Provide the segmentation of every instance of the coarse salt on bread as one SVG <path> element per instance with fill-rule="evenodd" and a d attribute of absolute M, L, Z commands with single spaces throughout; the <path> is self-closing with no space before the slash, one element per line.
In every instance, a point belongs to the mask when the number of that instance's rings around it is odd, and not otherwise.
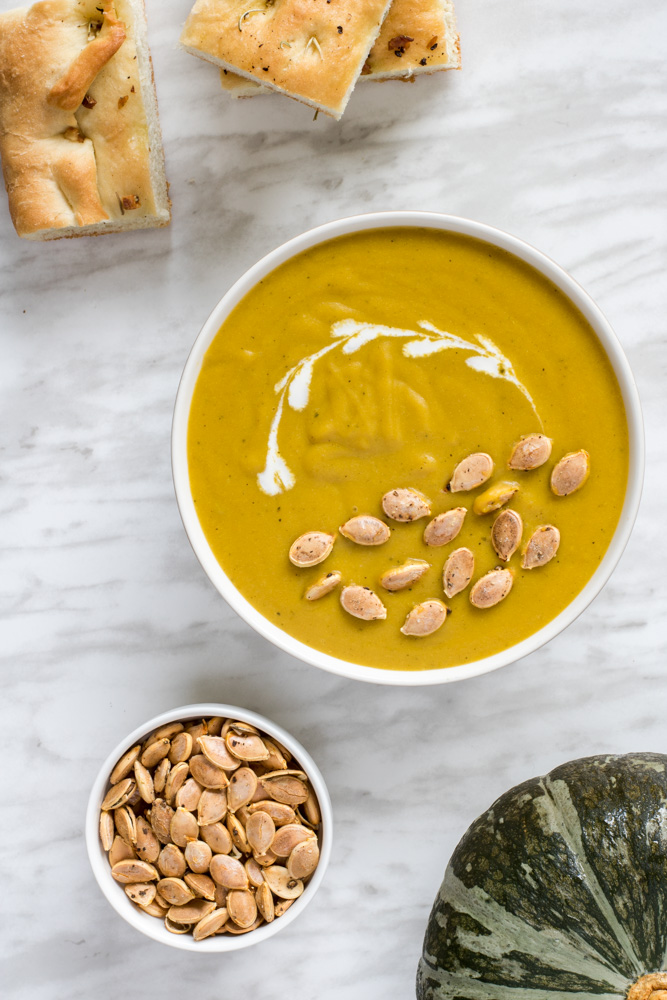
<path fill-rule="evenodd" d="M 182 32 L 181 43 L 186 50 L 227 70 L 298 100 L 338 119 L 342 114 L 390 5 L 389 0 L 276 0 L 197 0 Z"/>
<path fill-rule="evenodd" d="M 171 218 L 152 69 L 147 40 L 143 0 L 44 0 L 28 8 L 16 9 L 0 15 L 0 151 L 11 216 L 19 236 L 34 240 L 45 240 L 167 225 Z"/>
<path fill-rule="evenodd" d="M 378 37 L 370 51 L 362 72 L 362 80 L 413 79 L 414 75 L 461 68 L 460 43 L 452 0 L 393 0 Z M 221 70 L 221 87 L 234 98 L 249 97 L 270 93 L 268 89 L 226 70 Z"/>

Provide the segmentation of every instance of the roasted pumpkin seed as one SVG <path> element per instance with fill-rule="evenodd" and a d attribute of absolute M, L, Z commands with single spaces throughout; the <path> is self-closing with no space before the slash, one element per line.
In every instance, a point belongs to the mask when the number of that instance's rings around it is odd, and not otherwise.
<path fill-rule="evenodd" d="M 230 730 L 225 738 L 227 748 L 231 755 L 240 759 L 240 760 L 253 762 L 266 760 L 269 756 L 269 752 L 259 735 L 252 733 L 238 733 Z"/>
<path fill-rule="evenodd" d="M 229 753 L 225 739 L 219 736 L 203 736 L 199 739 L 198 743 L 202 753 L 212 765 L 224 771 L 232 771 L 236 769 L 240 766 L 240 761 Z"/>
<path fill-rule="evenodd" d="M 299 805 L 307 800 L 309 792 L 307 787 L 301 779 L 292 775 L 277 775 L 270 778 L 264 778 L 264 784 L 270 796 L 276 801 L 292 807 Z"/>
<path fill-rule="evenodd" d="M 173 807 L 175 803 L 176 796 L 185 783 L 188 778 L 189 772 L 189 765 L 185 762 L 180 762 L 172 766 L 166 781 L 164 795 L 165 800 Z"/>
<path fill-rule="evenodd" d="M 184 934 L 189 933 L 191 925 L 175 923 L 167 916 L 165 916 L 164 923 L 166 928 L 170 933 L 177 934 Z"/>
<path fill-rule="evenodd" d="M 434 517 L 424 529 L 423 540 L 426 545 L 433 547 L 439 547 L 447 544 L 457 537 L 461 530 L 467 513 L 467 507 L 456 507 Z"/>
<path fill-rule="evenodd" d="M 432 599 L 423 602 L 413 607 L 406 617 L 404 624 L 400 630 L 405 636 L 425 637 L 434 633 L 444 624 L 449 610 L 444 603 L 436 599 Z"/>
<path fill-rule="evenodd" d="M 153 774 L 153 778 L 154 792 L 158 795 L 162 795 L 171 766 L 171 764 L 166 756 L 157 766 Z"/>
<path fill-rule="evenodd" d="M 228 912 L 226 908 L 220 908 L 212 911 L 196 923 L 193 929 L 193 937 L 197 942 L 218 933 L 226 923 L 228 918 Z"/>
<path fill-rule="evenodd" d="M 216 854 L 212 859 L 210 866 L 209 873 L 215 882 L 227 889 L 246 889 L 248 886 L 248 876 L 244 867 L 238 860 L 223 854 Z"/>
<path fill-rule="evenodd" d="M 196 840 L 199 832 L 199 828 L 197 820 L 193 814 L 184 808 L 180 807 L 175 811 L 170 824 L 170 835 L 172 843 L 184 849 L 189 840 Z"/>
<path fill-rule="evenodd" d="M 590 471 L 590 455 L 583 449 L 577 452 L 567 454 L 560 460 L 554 468 L 551 475 L 551 488 L 556 496 L 567 496 L 581 488 L 588 478 Z"/>
<path fill-rule="evenodd" d="M 157 866 L 162 874 L 166 877 L 172 877 L 181 878 L 184 874 L 187 868 L 183 853 L 175 844 L 169 843 L 163 847 L 157 860 Z"/>
<path fill-rule="evenodd" d="M 318 600 L 332 592 L 342 582 L 342 574 L 336 570 L 328 573 L 318 579 L 315 584 L 311 585 L 306 591 L 304 596 L 306 600 L 311 601 Z"/>
<path fill-rule="evenodd" d="M 497 554 L 504 562 L 508 561 L 520 545 L 523 531 L 523 523 L 520 515 L 514 510 L 508 509 L 501 512 L 494 521 L 491 533 L 491 540 L 493 547 Z"/>
<path fill-rule="evenodd" d="M 169 843 L 170 835 L 170 827 L 171 821 L 174 811 L 163 799 L 156 799 L 151 808 L 150 813 L 150 820 L 151 826 L 158 840 L 163 844 Z"/>
<path fill-rule="evenodd" d="M 177 792 L 175 798 L 175 805 L 192 811 L 196 810 L 202 794 L 204 790 L 194 778 L 188 778 Z"/>
<path fill-rule="evenodd" d="M 214 765 L 202 754 L 198 754 L 191 757 L 188 763 L 190 772 L 197 782 L 205 788 L 218 789 L 226 788 L 229 782 L 227 775 L 223 769 Z"/>
<path fill-rule="evenodd" d="M 275 910 L 273 896 L 269 886 L 264 879 L 255 894 L 255 899 L 258 911 L 267 923 L 273 922 L 275 915 Z"/>
<path fill-rule="evenodd" d="M 304 568 L 316 565 L 324 561 L 332 551 L 336 536 L 322 531 L 310 531 L 300 536 L 293 543 L 289 551 L 289 558 L 291 563 L 300 568 Z"/>
<path fill-rule="evenodd" d="M 262 869 L 253 858 L 249 858 L 244 865 L 250 885 L 257 888 L 264 884 L 264 878 Z"/>
<path fill-rule="evenodd" d="M 228 892 L 226 904 L 229 916 L 237 926 L 245 929 L 251 926 L 257 918 L 257 908 L 254 895 L 250 890 L 232 890 Z"/>
<path fill-rule="evenodd" d="M 385 493 L 381 502 L 384 513 L 392 519 L 401 522 L 411 522 L 430 515 L 431 511 L 431 503 L 423 494 L 413 488 L 398 488 Z"/>
<path fill-rule="evenodd" d="M 171 741 L 168 757 L 172 765 L 187 761 L 191 755 L 193 750 L 193 740 L 191 734 L 184 732 L 179 732 Z"/>
<path fill-rule="evenodd" d="M 473 503 L 473 510 L 476 515 L 485 515 L 499 509 L 505 504 L 510 501 L 519 490 L 519 484 L 512 482 L 499 482 L 490 487 L 477 497 Z"/>
<path fill-rule="evenodd" d="M 148 769 L 137 759 L 134 764 L 134 774 L 137 790 L 142 800 L 150 805 L 155 799 L 155 793 L 153 779 Z"/>
<path fill-rule="evenodd" d="M 246 805 L 251 801 L 257 786 L 257 777 L 255 773 L 251 768 L 244 766 L 235 771 L 231 776 L 227 796 L 228 807 L 230 811 L 235 812 L 242 806 Z"/>
<path fill-rule="evenodd" d="M 215 854 L 228 854 L 232 848 L 232 840 L 228 830 L 221 822 L 216 822 L 215 824 L 202 826 L 200 830 L 200 836 L 211 848 Z"/>
<path fill-rule="evenodd" d="M 217 823 L 225 817 L 228 807 L 227 797 L 228 793 L 227 789 L 216 790 L 210 789 L 205 789 L 200 796 L 197 808 L 197 818 L 199 825 L 203 828 Z"/>
<path fill-rule="evenodd" d="M 475 490 L 491 477 L 494 467 L 493 459 L 487 453 L 473 453 L 462 460 L 455 468 L 450 481 L 446 488 L 450 492 L 461 492 Z"/>
<path fill-rule="evenodd" d="M 278 865 L 274 865 L 265 869 L 264 873 L 265 879 L 274 895 L 282 899 L 294 899 L 299 897 L 303 893 L 304 883 L 299 879 L 295 879 L 291 876 L 286 867 Z"/>
<path fill-rule="evenodd" d="M 549 459 L 552 449 L 552 440 L 539 432 L 522 437 L 514 446 L 508 462 L 509 469 L 527 471 L 536 469 L 541 466 Z"/>
<path fill-rule="evenodd" d="M 157 729 L 152 735 L 150 739 L 150 742 L 163 739 L 165 738 L 171 741 L 176 734 L 183 731 L 184 727 L 183 723 L 179 722 L 170 722 L 172 723 L 167 723 Z"/>
<path fill-rule="evenodd" d="M 136 825 L 136 819 L 133 810 L 126 805 L 115 810 L 114 814 L 114 818 L 116 829 L 120 837 L 129 845 L 135 847 L 137 834 Z"/>
<path fill-rule="evenodd" d="M 443 588 L 446 597 L 451 599 L 466 588 L 471 581 L 474 571 L 474 556 L 471 550 L 465 547 L 461 547 L 452 552 L 445 564 L 443 571 Z"/>
<path fill-rule="evenodd" d="M 340 603 L 344 610 L 354 617 L 367 621 L 384 620 L 387 616 L 386 608 L 380 599 L 370 588 L 356 585 L 349 585 L 343 588 L 340 599 Z"/>
<path fill-rule="evenodd" d="M 273 820 L 267 812 L 263 811 L 256 811 L 249 816 L 245 830 L 248 842 L 253 852 L 260 855 L 265 853 L 271 846 L 276 832 L 276 828 Z"/>
<path fill-rule="evenodd" d="M 174 906 L 170 907 L 167 914 L 168 919 L 177 924 L 191 924 L 196 923 L 215 910 L 216 906 L 214 902 L 202 899 L 195 899 L 182 905 Z"/>
<path fill-rule="evenodd" d="M 376 516 L 365 515 L 356 515 L 340 526 L 339 531 L 341 535 L 356 544 L 364 546 L 375 546 L 383 544 L 389 539 L 391 533 L 389 527 Z"/>
<path fill-rule="evenodd" d="M 225 822 L 231 836 L 233 843 L 242 854 L 247 854 L 251 853 L 243 825 L 234 813 L 228 812 Z"/>
<path fill-rule="evenodd" d="M 249 807 L 250 814 L 252 814 L 258 811 L 264 811 L 270 816 L 276 826 L 280 826 L 294 822 L 296 815 L 293 808 L 285 804 L 269 799 L 264 799 L 252 803 Z M 321 821 L 318 819 L 316 825 Z"/>
<path fill-rule="evenodd" d="M 307 878 L 313 873 L 319 861 L 319 849 L 317 839 L 313 837 L 295 846 L 288 859 L 286 865 L 288 872 L 293 879 L 300 880 Z"/>
<path fill-rule="evenodd" d="M 306 840 L 315 839 L 313 831 L 306 827 L 295 824 L 290 824 L 278 829 L 269 845 L 271 851 L 278 857 L 288 857 L 296 846 Z"/>
<path fill-rule="evenodd" d="M 183 879 L 172 877 L 161 878 L 157 885 L 157 894 L 170 906 L 175 905 L 179 906 L 191 901 L 195 898 L 195 894 L 189 885 Z"/>
<path fill-rule="evenodd" d="M 112 877 L 117 881 L 123 884 L 136 883 L 141 883 L 158 879 L 159 875 L 155 868 L 149 863 L 136 859 L 130 859 L 117 862 L 111 869 Z"/>
<path fill-rule="evenodd" d="M 124 842 L 120 836 L 116 835 L 109 850 L 108 855 L 109 863 L 112 867 L 120 861 L 133 859 L 137 857 L 135 850 Z"/>
<path fill-rule="evenodd" d="M 203 874 L 191 872 L 187 872 L 184 876 L 184 881 L 195 896 L 211 900 L 215 899 L 216 884 L 208 874 Z"/>
<path fill-rule="evenodd" d="M 186 845 L 184 850 L 185 860 L 191 871 L 197 874 L 204 874 L 208 871 L 212 857 L 212 851 L 209 845 L 202 840 L 189 840 Z"/>
<path fill-rule="evenodd" d="M 126 752 L 117 763 L 111 772 L 109 780 L 111 785 L 116 785 L 130 774 L 134 766 L 134 762 L 138 759 L 141 752 L 141 746 L 137 745 Z"/>
<path fill-rule="evenodd" d="M 114 810 L 125 805 L 129 799 L 136 787 L 135 782 L 133 778 L 126 778 L 111 786 L 104 797 L 101 806 L 102 811 Z"/>
<path fill-rule="evenodd" d="M 470 601 L 476 608 L 486 609 L 494 606 L 507 597 L 512 588 L 513 576 L 511 570 L 498 568 L 487 573 L 475 583 L 470 593 Z"/>
<path fill-rule="evenodd" d="M 100 822 L 99 827 L 100 839 L 104 850 L 108 852 L 113 844 L 115 829 L 114 818 L 111 812 L 102 810 L 100 814 Z"/>
<path fill-rule="evenodd" d="M 137 854 L 141 859 L 152 863 L 156 861 L 160 852 L 160 845 L 156 836 L 151 827 L 144 817 L 140 815 L 136 819 L 136 840 L 135 849 Z"/>
<path fill-rule="evenodd" d="M 427 561 L 419 559 L 409 559 L 400 566 L 387 570 L 380 579 L 380 583 L 383 588 L 391 592 L 399 591 L 407 588 L 418 581 L 429 569 L 430 565 Z"/>
<path fill-rule="evenodd" d="M 144 767 L 150 768 L 154 768 L 162 759 L 168 755 L 170 747 L 170 740 L 166 737 L 155 741 L 148 746 L 141 754 L 140 760 Z"/>
<path fill-rule="evenodd" d="M 529 539 L 523 553 L 521 565 L 523 569 L 531 570 L 546 564 L 556 555 L 560 542 L 560 532 L 554 525 L 542 525 L 535 530 Z"/>

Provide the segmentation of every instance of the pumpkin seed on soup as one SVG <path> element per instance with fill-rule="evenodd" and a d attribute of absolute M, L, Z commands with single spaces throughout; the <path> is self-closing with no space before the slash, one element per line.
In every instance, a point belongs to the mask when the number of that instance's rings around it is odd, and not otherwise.
<path fill-rule="evenodd" d="M 508 561 L 520 545 L 523 531 L 523 524 L 521 516 L 514 510 L 508 509 L 501 512 L 494 521 L 491 534 L 492 545 L 497 554 L 504 562 Z"/>
<path fill-rule="evenodd" d="M 470 592 L 470 601 L 476 608 L 483 609 L 493 607 L 506 598 L 512 588 L 513 580 L 513 575 L 511 571 L 506 569 L 495 569 L 486 574 L 477 581 Z"/>
<path fill-rule="evenodd" d="M 510 469 L 527 471 L 536 469 L 541 466 L 549 459 L 552 449 L 552 440 L 545 435 L 536 433 L 522 437 L 513 447 L 508 463 Z"/>
<path fill-rule="evenodd" d="M 554 558 L 559 547 L 560 541 L 560 532 L 554 525 L 542 525 L 535 530 L 528 541 L 522 557 L 522 568 L 531 570 L 544 565 Z"/>
<path fill-rule="evenodd" d="M 490 487 L 477 497 L 473 504 L 473 512 L 479 515 L 484 515 L 497 510 L 512 499 L 519 489 L 519 484 L 512 482 L 500 482 Z"/>
<path fill-rule="evenodd" d="M 434 547 L 443 546 L 449 543 L 460 533 L 468 510 L 463 507 L 457 507 L 438 515 L 431 520 L 424 530 L 423 540 L 426 545 Z"/>
<path fill-rule="evenodd" d="M 322 531 L 311 531 L 300 536 L 293 543 L 289 551 L 289 558 L 293 565 L 304 568 L 316 565 L 324 561 L 332 550 L 335 540 L 334 536 Z"/>
<path fill-rule="evenodd" d="M 464 492 L 473 490 L 484 484 L 492 475 L 494 468 L 494 461 L 488 453 L 473 453 L 458 463 L 446 488 L 450 492 Z"/>
<path fill-rule="evenodd" d="M 402 488 L 389 491 L 382 498 L 382 507 L 386 515 L 392 519 L 401 522 L 410 522 L 430 515 L 431 511 L 430 501 L 418 491 L 410 488 Z"/>
<path fill-rule="evenodd" d="M 318 600 L 332 592 L 342 582 L 342 574 L 338 571 L 331 571 L 323 576 L 314 584 L 309 587 L 304 595 L 306 600 L 313 601 Z"/>
<path fill-rule="evenodd" d="M 452 598 L 466 588 L 471 581 L 474 571 L 475 560 L 472 551 L 466 547 L 461 547 L 452 552 L 445 564 L 443 572 L 443 586 L 445 594 L 448 598 Z"/>
<path fill-rule="evenodd" d="M 390 538 L 390 528 L 378 518 L 371 515 L 356 515 L 340 526 L 339 531 L 344 537 L 358 545 L 373 546 L 384 544 Z"/>
<path fill-rule="evenodd" d="M 551 488 L 555 495 L 560 497 L 569 495 L 580 489 L 585 484 L 590 472 L 590 455 L 583 449 L 577 452 L 565 455 L 554 468 L 551 475 Z"/>

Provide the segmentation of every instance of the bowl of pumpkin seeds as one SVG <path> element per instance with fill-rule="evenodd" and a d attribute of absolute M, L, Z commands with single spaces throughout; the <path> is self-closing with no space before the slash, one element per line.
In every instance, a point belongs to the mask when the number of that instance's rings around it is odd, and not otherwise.
<path fill-rule="evenodd" d="M 112 907 L 133 927 L 155 940 L 185 950 L 220 952 L 236 950 L 269 938 L 303 912 L 321 883 L 330 857 L 332 837 L 332 806 L 323 778 L 308 752 L 285 730 L 259 714 L 235 706 L 211 703 L 182 707 L 160 715 L 135 730 L 112 751 L 102 766 L 91 791 L 86 818 L 86 843 L 95 878 Z"/>

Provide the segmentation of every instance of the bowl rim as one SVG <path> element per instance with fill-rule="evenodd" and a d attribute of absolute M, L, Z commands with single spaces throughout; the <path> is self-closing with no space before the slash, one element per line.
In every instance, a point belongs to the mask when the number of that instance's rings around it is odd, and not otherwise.
<path fill-rule="evenodd" d="M 373 683 L 404 686 L 419 686 L 453 682 L 496 670 L 534 652 L 574 622 L 602 590 L 619 561 L 629 539 L 638 512 L 644 478 L 644 428 L 639 394 L 627 357 L 611 325 L 593 299 L 573 277 L 547 255 L 521 239 L 495 227 L 462 217 L 419 211 L 389 211 L 352 216 L 331 221 L 296 236 L 268 253 L 237 279 L 212 310 L 192 346 L 179 383 L 173 415 L 171 449 L 173 479 L 177 503 L 187 537 L 205 573 L 218 592 L 244 621 L 275 646 L 304 662 L 341 676 Z M 187 426 L 194 387 L 206 352 L 228 314 L 261 279 L 290 258 L 316 245 L 351 233 L 397 227 L 425 228 L 470 236 L 485 241 L 521 259 L 553 283 L 576 307 L 591 326 L 611 364 L 620 388 L 628 425 L 629 461 L 626 493 L 618 524 L 600 565 L 577 596 L 557 616 L 532 635 L 502 651 L 468 663 L 420 671 L 392 670 L 353 663 L 309 647 L 269 621 L 238 591 L 215 558 L 199 522 L 189 487 L 187 452 Z"/>
<path fill-rule="evenodd" d="M 282 930 L 301 914 L 319 889 L 330 860 L 333 840 L 333 813 L 329 792 L 320 770 L 302 744 L 282 727 L 259 713 L 237 706 L 211 702 L 183 706 L 161 713 L 135 729 L 110 752 L 101 766 L 91 788 L 85 817 L 85 837 L 88 856 L 97 884 L 115 911 L 134 928 L 154 940 L 177 949 L 202 953 L 222 953 L 236 951 L 262 942 Z M 196 942 L 190 934 L 176 935 L 166 930 L 163 922 L 136 909 L 119 884 L 113 880 L 107 856 L 99 837 L 99 822 L 100 808 L 111 771 L 124 752 L 143 740 L 155 729 L 167 723 L 216 716 L 246 722 L 274 737 L 292 753 L 308 776 L 317 797 L 321 813 L 320 860 L 303 893 L 281 917 L 246 934 L 235 936 L 215 936 Z"/>

